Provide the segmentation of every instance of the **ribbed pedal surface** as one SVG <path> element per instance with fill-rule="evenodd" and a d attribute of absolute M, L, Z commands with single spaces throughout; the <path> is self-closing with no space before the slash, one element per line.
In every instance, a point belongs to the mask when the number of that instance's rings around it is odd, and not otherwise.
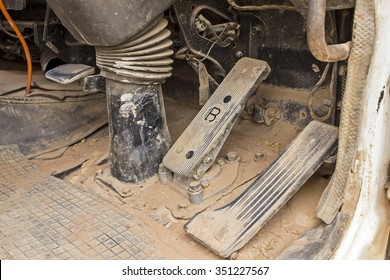
<path fill-rule="evenodd" d="M 242 58 L 236 64 L 194 119 L 168 152 L 164 158 L 163 163 L 166 167 L 178 175 L 187 176 L 192 176 L 197 168 L 202 162 L 205 156 L 213 150 L 212 154 L 216 155 L 219 151 L 223 143 L 243 109 L 246 102 L 253 92 L 268 75 L 270 72 L 270 68 L 266 62 L 249 58 Z"/>
<path fill-rule="evenodd" d="M 187 233 L 219 255 L 225 258 L 246 244 L 297 191 L 313 174 L 337 147 L 338 131 L 337 127 L 314 121 L 309 124 L 276 160 L 235 200 L 223 207 L 212 211 L 203 212 L 193 217 L 184 227 Z"/>

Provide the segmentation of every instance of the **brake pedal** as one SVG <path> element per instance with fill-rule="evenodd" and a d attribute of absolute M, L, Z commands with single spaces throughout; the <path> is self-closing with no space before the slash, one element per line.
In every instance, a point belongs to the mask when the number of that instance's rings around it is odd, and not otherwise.
<path fill-rule="evenodd" d="M 299 189 L 329 157 L 337 147 L 338 131 L 337 127 L 315 121 L 312 121 L 274 162 L 258 177 L 249 186 L 240 196 L 230 203 L 223 207 L 215 210 L 202 212 L 193 217 L 184 227 L 185 231 L 198 241 L 219 255 L 226 258 L 246 244 Z"/>
<path fill-rule="evenodd" d="M 165 156 L 163 160 L 164 166 L 179 176 L 192 177 L 199 180 L 209 168 L 215 160 L 222 146 L 243 109 L 248 99 L 260 84 L 270 73 L 270 68 L 266 62 L 250 58 L 242 58 L 236 64 L 190 124 L 175 143 Z"/>

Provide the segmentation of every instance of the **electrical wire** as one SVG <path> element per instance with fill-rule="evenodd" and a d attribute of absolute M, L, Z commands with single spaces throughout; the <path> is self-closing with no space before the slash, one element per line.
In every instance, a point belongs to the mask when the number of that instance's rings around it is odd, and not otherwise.
<path fill-rule="evenodd" d="M 333 77 L 334 73 L 333 74 L 334 70 L 332 72 L 332 78 L 329 93 L 330 94 L 332 103 L 328 111 L 325 115 L 321 117 L 317 115 L 316 114 L 313 109 L 313 101 L 315 94 L 325 81 L 329 71 L 330 65 L 330 63 L 327 63 L 326 67 L 324 69 L 321 77 L 314 87 L 311 91 L 309 97 L 308 105 L 310 114 L 310 115 L 314 121 L 315 120 L 322 122 L 326 120 L 331 116 L 332 110 L 332 106 L 334 102 L 333 94 L 332 93 L 332 89 L 334 85 L 334 81 Z"/>
<path fill-rule="evenodd" d="M 11 26 L 22 45 L 23 49 L 24 50 L 27 62 L 27 72 L 26 93 L 27 96 L 30 92 L 30 90 L 32 79 L 32 61 L 30 52 L 27 44 L 24 38 L 19 29 L 12 19 L 7 10 L 2 0 L 0 0 L 0 9 L 7 20 Z"/>
<path fill-rule="evenodd" d="M 4 25 L 3 26 L 3 21 L 0 17 L 0 30 L 4 32 L 7 35 L 13 38 L 19 39 L 18 38 L 18 36 L 8 31 Z M 26 39 L 30 39 L 33 35 L 34 34 L 29 34 L 31 35 L 22 36 Z"/>

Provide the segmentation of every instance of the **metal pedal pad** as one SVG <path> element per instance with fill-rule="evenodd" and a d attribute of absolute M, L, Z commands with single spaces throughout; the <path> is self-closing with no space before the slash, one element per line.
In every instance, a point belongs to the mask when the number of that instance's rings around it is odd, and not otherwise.
<path fill-rule="evenodd" d="M 258 177 L 249 186 L 240 196 L 230 203 L 223 207 L 215 210 L 202 212 L 192 218 L 184 227 L 185 231 L 198 241 L 219 255 L 226 258 L 246 244 L 299 189 L 314 173 L 336 148 L 338 136 L 338 128 L 333 126 L 318 122 L 313 120 L 274 162 Z"/>
<path fill-rule="evenodd" d="M 68 84 L 80 79 L 84 78 L 95 73 L 95 68 L 92 66 L 81 64 L 65 64 L 58 66 L 50 70 L 45 73 L 45 77 L 48 79 L 61 84 Z"/>
<path fill-rule="evenodd" d="M 174 173 L 182 176 L 200 178 L 207 170 L 215 160 L 222 146 L 243 109 L 247 100 L 263 80 L 267 77 L 270 72 L 270 68 L 266 62 L 250 58 L 242 58 L 236 64 L 190 124 L 168 152 L 163 160 L 163 164 Z"/>

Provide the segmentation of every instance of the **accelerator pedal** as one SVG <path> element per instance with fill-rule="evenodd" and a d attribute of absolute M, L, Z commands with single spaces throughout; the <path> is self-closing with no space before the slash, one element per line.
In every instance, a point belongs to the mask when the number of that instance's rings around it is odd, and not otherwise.
<path fill-rule="evenodd" d="M 95 67 L 87 65 L 81 64 L 65 64 L 58 66 L 50 70 L 45 73 L 45 77 L 48 79 L 61 84 L 68 84 L 78 80 L 86 77 L 95 73 Z"/>
<path fill-rule="evenodd" d="M 270 73 L 270 68 L 266 62 L 246 57 L 239 60 L 190 124 L 168 152 L 163 160 L 163 164 L 170 170 L 177 175 L 199 179 L 210 167 L 215 160 L 222 146 L 243 109 L 248 99 L 260 84 Z"/>
<path fill-rule="evenodd" d="M 200 213 L 187 222 L 184 227 L 185 231 L 198 241 L 219 255 L 226 258 L 246 244 L 299 189 L 313 174 L 337 147 L 338 131 L 337 127 L 318 122 L 313 120 L 285 150 L 240 196 L 230 203 L 223 207 L 215 210 Z"/>

